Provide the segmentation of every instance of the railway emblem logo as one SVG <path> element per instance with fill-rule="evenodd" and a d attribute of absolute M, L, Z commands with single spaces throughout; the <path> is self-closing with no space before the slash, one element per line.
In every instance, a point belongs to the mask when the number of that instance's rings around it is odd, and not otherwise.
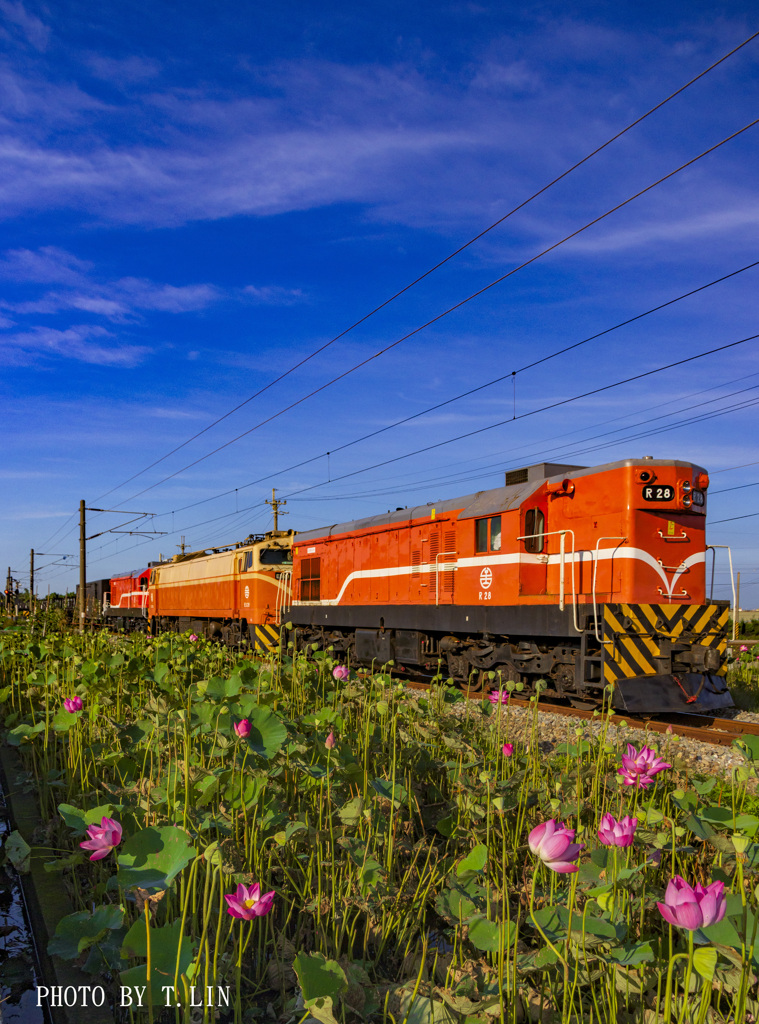
<path fill-rule="evenodd" d="M 487 566 L 482 569 L 479 579 L 480 585 L 485 590 L 489 589 L 492 583 L 493 575 L 492 570 Z"/>
<path fill-rule="evenodd" d="M 244 589 L 244 595 L 247 600 L 249 597 L 249 587 L 247 584 Z"/>

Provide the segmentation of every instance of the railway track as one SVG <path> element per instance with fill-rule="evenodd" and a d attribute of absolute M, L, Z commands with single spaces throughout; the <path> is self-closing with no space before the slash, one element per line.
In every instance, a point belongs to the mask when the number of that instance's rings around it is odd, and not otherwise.
<path fill-rule="evenodd" d="M 734 740 L 746 735 L 759 736 L 759 723 L 745 722 L 717 716 L 682 713 L 673 713 L 652 718 L 642 716 L 610 714 L 608 718 L 609 723 L 616 726 L 624 724 L 634 728 L 641 728 L 664 734 L 669 732 L 682 737 L 718 746 L 730 747 Z M 538 710 L 548 713 L 591 722 L 595 716 L 593 707 L 582 708 L 541 701 Z M 531 709 L 534 705 L 529 701 L 518 698 L 511 694 L 509 703 L 513 707 Z M 428 690 L 428 684 L 406 679 L 405 684 L 411 689 Z M 471 699 L 481 700 L 486 694 L 479 690 L 463 691 Z"/>
<path fill-rule="evenodd" d="M 612 714 L 608 719 L 610 723 L 618 726 L 623 723 L 655 732 L 665 734 L 669 731 L 682 737 L 719 746 L 731 746 L 733 741 L 744 735 L 752 735 L 759 736 L 759 724 L 739 721 L 715 716 L 707 716 L 683 713 L 661 716 L 656 719 Z M 583 720 L 594 720 L 593 709 L 585 709 L 543 702 L 539 707 L 547 712 Z M 529 708 L 533 706 L 530 702 L 512 697 L 510 702 L 513 707 Z"/>

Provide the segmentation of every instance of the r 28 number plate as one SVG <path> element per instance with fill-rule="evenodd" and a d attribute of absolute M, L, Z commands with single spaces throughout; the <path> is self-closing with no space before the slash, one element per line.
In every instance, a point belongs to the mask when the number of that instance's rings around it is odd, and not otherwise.
<path fill-rule="evenodd" d="M 643 487 L 642 495 L 644 500 L 652 502 L 669 502 L 673 500 L 675 495 L 675 491 L 673 487 L 668 485 L 652 485 Z"/>

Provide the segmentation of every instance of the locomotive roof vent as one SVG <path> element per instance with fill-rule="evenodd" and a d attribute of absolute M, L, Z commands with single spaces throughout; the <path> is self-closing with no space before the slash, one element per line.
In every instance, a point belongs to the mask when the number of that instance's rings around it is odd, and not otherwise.
<path fill-rule="evenodd" d="M 540 480 L 574 471 L 586 469 L 588 467 L 573 465 L 543 463 L 505 472 L 505 485 L 510 486 Z"/>

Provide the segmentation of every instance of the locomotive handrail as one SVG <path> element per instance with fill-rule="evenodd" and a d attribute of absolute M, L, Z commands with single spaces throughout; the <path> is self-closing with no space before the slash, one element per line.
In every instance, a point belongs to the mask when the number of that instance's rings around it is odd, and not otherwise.
<path fill-rule="evenodd" d="M 279 581 L 280 585 L 277 589 L 276 615 L 277 625 L 281 624 L 282 613 L 288 610 L 291 606 L 292 591 L 291 587 L 292 575 L 292 570 L 285 570 L 280 573 Z"/>
<path fill-rule="evenodd" d="M 723 548 L 727 550 L 730 570 L 732 596 L 733 618 L 733 637 L 735 640 L 737 629 L 738 615 L 737 600 L 731 550 L 730 545 L 713 544 L 715 545 L 706 545 L 706 550 L 712 550 L 712 567 L 710 591 L 710 600 L 713 600 L 714 577 L 716 557 L 716 548 Z"/>
<path fill-rule="evenodd" d="M 565 579 L 565 537 L 568 533 L 572 535 L 572 570 L 571 574 L 572 592 L 573 623 L 575 630 L 579 633 L 584 632 L 578 627 L 577 616 L 577 606 L 575 582 L 575 535 L 573 529 L 565 529 L 538 533 L 517 537 L 517 541 L 538 538 L 542 538 L 553 535 L 560 535 L 560 567 L 559 590 L 559 608 L 562 612 L 565 607 L 564 593 Z"/>
<path fill-rule="evenodd" d="M 436 555 L 435 562 L 435 577 L 436 599 L 436 606 L 439 606 L 440 584 L 440 568 L 439 561 L 441 558 L 452 557 L 450 556 L 457 557 L 457 551 L 451 551 L 447 552 L 441 552 Z M 453 565 L 450 570 L 442 570 L 445 571 L 455 571 L 457 565 Z"/>
<path fill-rule="evenodd" d="M 621 542 L 616 545 L 612 553 L 612 559 L 614 553 L 621 545 L 627 541 L 627 537 L 619 535 L 609 535 L 598 538 L 596 544 L 593 562 L 592 596 L 594 620 L 594 631 L 596 640 L 602 644 L 612 642 L 604 640 L 599 636 L 598 627 L 598 617 L 596 593 L 597 571 L 599 561 L 600 551 L 599 545 L 602 541 L 615 540 Z"/>

